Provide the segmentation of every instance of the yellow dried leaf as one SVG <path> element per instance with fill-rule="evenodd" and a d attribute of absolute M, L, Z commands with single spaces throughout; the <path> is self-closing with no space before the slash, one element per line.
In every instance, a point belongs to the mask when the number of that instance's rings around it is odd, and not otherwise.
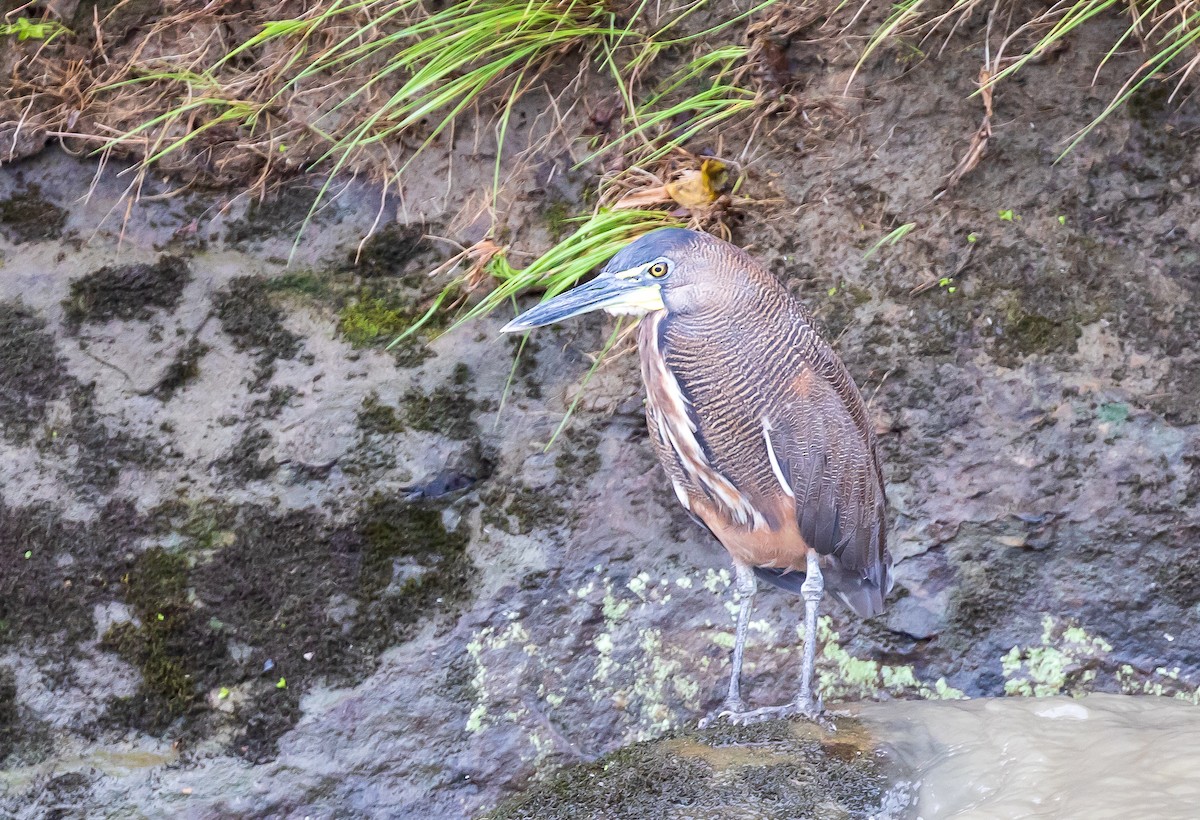
<path fill-rule="evenodd" d="M 727 180 L 726 166 L 717 159 L 705 159 L 699 170 L 690 170 L 675 180 L 666 184 L 666 191 L 675 202 L 688 209 L 700 209 L 712 204 L 717 199 Z"/>

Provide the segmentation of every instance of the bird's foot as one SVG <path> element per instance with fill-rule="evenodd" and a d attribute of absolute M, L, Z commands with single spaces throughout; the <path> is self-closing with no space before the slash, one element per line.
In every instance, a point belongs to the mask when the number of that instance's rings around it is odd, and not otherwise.
<path fill-rule="evenodd" d="M 720 707 L 701 719 L 698 728 L 703 729 L 719 721 L 725 720 L 737 724 L 737 717 L 748 712 L 746 704 L 740 698 L 736 699 L 727 698 Z"/>
<path fill-rule="evenodd" d="M 820 699 L 798 700 L 784 705 L 732 712 L 725 709 L 719 710 L 701 723 L 701 729 L 714 719 L 723 719 L 735 725 L 747 725 L 768 720 L 801 717 L 816 724 L 827 731 L 836 731 L 834 723 L 824 710 Z"/>

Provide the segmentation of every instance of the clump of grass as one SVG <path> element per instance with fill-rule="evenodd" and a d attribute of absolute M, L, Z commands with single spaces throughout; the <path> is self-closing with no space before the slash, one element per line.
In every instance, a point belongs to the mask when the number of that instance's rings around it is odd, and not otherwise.
<path fill-rule="evenodd" d="M 1131 42 L 1140 42 L 1149 56 L 1130 74 L 1099 115 L 1073 135 L 1059 158 L 1070 151 L 1142 87 L 1154 80 L 1175 77 L 1176 86 L 1169 99 L 1173 100 L 1200 64 L 1200 0 L 1061 0 L 1023 20 L 1004 36 L 993 56 L 990 45 L 981 92 L 987 92 L 1025 66 L 1063 45 L 1078 29 L 1106 13 L 1121 12 L 1129 17 L 1130 23 L 1109 48 L 1096 67 L 1096 77 L 1116 53 Z M 985 6 L 981 0 L 954 0 L 948 6 L 928 0 L 904 0 L 893 4 L 891 13 L 869 38 L 855 68 L 855 74 L 882 45 L 904 34 L 920 34 L 925 38 L 949 25 L 951 34 L 968 18 Z M 1010 4 L 1000 0 L 990 6 L 988 34 L 1002 11 L 1019 12 Z M 1005 53 L 1013 42 L 1029 43 L 1014 56 Z M 868 0 L 858 9 L 860 14 L 874 0 Z"/>
<path fill-rule="evenodd" d="M 740 85 L 740 76 L 750 49 L 739 45 L 730 45 L 703 52 L 674 72 L 643 101 L 633 106 L 626 118 L 626 129 L 622 135 L 594 152 L 589 159 L 622 147 L 631 165 L 645 166 L 656 162 L 700 135 L 719 133 L 717 129 L 731 119 L 752 112 L 758 101 L 755 92 Z"/>
<path fill-rule="evenodd" d="M 226 142 L 231 128 L 261 166 L 260 185 L 274 165 L 325 171 L 325 182 L 300 230 L 305 230 L 339 172 L 371 169 L 402 188 L 404 173 L 423 151 L 466 120 L 478 130 L 490 114 L 497 144 L 493 196 L 500 188 L 502 148 L 515 103 L 568 57 L 579 64 L 580 73 L 571 81 L 569 72 L 557 71 L 552 85 L 581 82 L 583 76 L 610 73 L 626 103 L 626 132 L 603 149 L 625 151 L 630 164 L 653 162 L 697 135 L 711 131 L 753 108 L 755 94 L 736 85 L 734 64 L 746 57 L 745 47 L 717 48 L 690 61 L 661 87 L 644 94 L 640 79 L 650 63 L 669 50 L 673 55 L 777 1 L 766 0 L 704 31 L 674 37 L 675 29 L 706 2 L 691 3 L 664 24 L 643 2 L 619 15 L 603 0 L 462 0 L 432 12 L 417 0 L 330 0 L 293 17 L 261 22 L 256 33 L 219 56 L 204 50 L 132 64 L 127 77 L 102 85 L 99 94 L 118 95 L 149 87 L 160 94 L 143 119 L 107 138 L 100 150 L 141 149 L 140 174 L 185 148 L 205 152 L 210 142 Z"/>
<path fill-rule="evenodd" d="M 557 58 L 627 34 L 600 0 L 463 0 L 429 14 L 418 0 L 333 0 L 294 18 L 264 22 L 259 32 L 206 66 L 140 69 L 136 76 L 104 87 L 112 93 L 139 84 L 167 84 L 176 89 L 175 101 L 164 111 L 106 141 L 101 150 L 113 150 L 136 140 L 149 142 L 141 165 L 143 169 L 221 126 L 234 126 L 248 136 L 265 131 L 266 157 L 289 151 L 289 131 L 295 139 L 317 140 L 305 164 L 329 172 L 302 231 L 327 194 L 336 173 L 356 169 L 367 153 L 383 154 L 390 182 L 398 180 L 416 157 L 477 105 L 488 100 L 498 105 L 498 138 L 502 144 L 511 108 Z M 272 112 L 306 106 L 302 135 Z M 391 156 L 402 140 L 417 144 L 402 156 Z M 248 59 L 257 68 L 252 72 L 237 67 Z"/>

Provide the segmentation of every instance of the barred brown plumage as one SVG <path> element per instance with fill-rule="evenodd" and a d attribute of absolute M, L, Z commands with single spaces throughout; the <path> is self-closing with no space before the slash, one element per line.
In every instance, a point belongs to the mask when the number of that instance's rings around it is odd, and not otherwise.
<path fill-rule="evenodd" d="M 596 309 L 647 313 L 638 332 L 642 374 L 647 388 L 646 415 L 655 450 L 683 506 L 721 542 L 733 558 L 741 599 L 728 694 L 719 715 L 740 722 L 796 712 L 815 719 L 822 709 L 811 688 L 818 606 L 825 589 L 864 618 L 880 614 L 891 585 L 891 558 L 885 543 L 885 494 L 875 437 L 865 404 L 844 363 L 815 330 L 808 312 L 775 277 L 740 249 L 707 234 L 681 229 L 662 229 L 643 236 L 618 253 L 595 280 L 544 303 L 513 320 L 504 331 L 523 331 Z M 799 697 L 794 704 L 748 711 L 740 696 L 740 671 L 756 578 L 804 595 L 806 610 L 805 650 Z"/>

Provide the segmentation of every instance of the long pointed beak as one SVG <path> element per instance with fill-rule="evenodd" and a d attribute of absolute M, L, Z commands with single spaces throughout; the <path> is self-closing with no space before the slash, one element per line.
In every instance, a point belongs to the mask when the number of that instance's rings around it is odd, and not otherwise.
<path fill-rule="evenodd" d="M 512 320 L 501 329 L 502 333 L 520 332 L 554 323 L 600 309 L 605 309 L 613 313 L 640 314 L 653 310 L 664 309 L 659 285 L 642 283 L 629 279 L 623 279 L 607 273 L 603 273 L 590 282 L 574 288 L 540 304 Z"/>

